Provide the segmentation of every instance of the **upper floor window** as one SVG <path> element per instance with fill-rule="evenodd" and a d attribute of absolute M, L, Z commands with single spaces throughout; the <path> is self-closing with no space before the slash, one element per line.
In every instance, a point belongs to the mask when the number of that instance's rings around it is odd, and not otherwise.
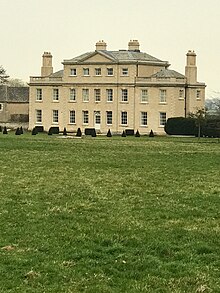
<path fill-rule="evenodd" d="M 123 76 L 127 76 L 128 74 L 128 68 L 122 68 L 122 74 Z"/>
<path fill-rule="evenodd" d="M 113 89 L 108 89 L 106 90 L 107 98 L 107 102 L 112 102 L 113 100 Z"/>
<path fill-rule="evenodd" d="M 122 89 L 122 95 L 121 99 L 123 102 L 127 102 L 128 100 L 128 90 L 126 89 Z"/>
<path fill-rule="evenodd" d="M 127 112 L 125 111 L 123 112 L 121 112 L 121 124 L 123 125 L 127 125 L 127 121 L 128 123 L 127 119 L 128 121 L 127 116 Z"/>
<path fill-rule="evenodd" d="M 58 114 L 59 116 L 58 110 L 53 110 L 52 113 L 53 117 L 52 115 L 52 122 L 54 123 L 58 123 L 59 119 Z"/>
<path fill-rule="evenodd" d="M 95 89 L 94 91 L 95 101 L 97 102 L 101 101 L 101 90 L 99 89 Z"/>
<path fill-rule="evenodd" d="M 141 124 L 142 126 L 146 126 L 147 124 L 147 112 L 141 112 Z"/>
<path fill-rule="evenodd" d="M 72 89 L 71 87 L 69 94 L 69 97 L 70 101 L 76 101 L 76 89 Z"/>
<path fill-rule="evenodd" d="M 36 110 L 36 123 L 41 123 L 42 121 L 42 110 Z"/>
<path fill-rule="evenodd" d="M 162 90 L 164 89 L 160 90 L 160 103 L 166 103 L 166 90 Z"/>
<path fill-rule="evenodd" d="M 107 68 L 107 75 L 109 76 L 113 76 L 113 68 Z"/>
<path fill-rule="evenodd" d="M 147 103 L 148 101 L 148 90 L 147 89 L 143 89 L 142 91 L 141 89 L 141 102 L 143 102 Z"/>
<path fill-rule="evenodd" d="M 95 74 L 96 76 L 100 76 L 101 74 L 101 68 L 95 68 Z"/>
<path fill-rule="evenodd" d="M 76 68 L 71 68 L 70 71 L 70 75 L 72 76 L 76 76 L 77 75 L 77 71 Z"/>
<path fill-rule="evenodd" d="M 185 90 L 181 89 L 179 91 L 179 99 L 184 99 L 184 91 Z"/>
<path fill-rule="evenodd" d="M 75 111 L 74 110 L 70 110 L 69 113 L 69 123 L 71 124 L 75 124 Z"/>
<path fill-rule="evenodd" d="M 83 75 L 85 76 L 89 76 L 89 68 L 83 68 Z"/>
<path fill-rule="evenodd" d="M 160 121 L 159 122 L 160 126 L 164 126 L 166 122 L 166 112 L 161 112 L 160 111 L 159 116 Z"/>
<path fill-rule="evenodd" d="M 83 89 L 82 92 L 83 102 L 88 102 L 89 100 L 89 89 Z"/>
<path fill-rule="evenodd" d="M 42 89 L 41 88 L 37 88 L 36 91 L 36 101 L 42 101 Z"/>
<path fill-rule="evenodd" d="M 201 99 L 201 92 L 202 91 L 198 90 L 196 92 L 196 99 Z"/>
<path fill-rule="evenodd" d="M 53 91 L 53 99 L 54 101 L 58 101 L 59 99 L 59 89 L 58 88 L 54 88 Z"/>

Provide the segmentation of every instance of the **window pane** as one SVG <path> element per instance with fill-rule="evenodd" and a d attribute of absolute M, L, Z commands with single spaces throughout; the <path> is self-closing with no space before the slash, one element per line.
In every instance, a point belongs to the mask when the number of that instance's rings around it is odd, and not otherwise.
<path fill-rule="evenodd" d="M 145 125 L 146 127 L 147 123 L 147 112 L 141 112 L 141 125 Z"/>
<path fill-rule="evenodd" d="M 59 89 L 53 89 L 53 99 L 54 101 L 58 101 L 59 99 Z"/>
<path fill-rule="evenodd" d="M 69 97 L 71 101 L 75 101 L 76 99 L 76 89 L 70 89 L 70 96 Z"/>
<path fill-rule="evenodd" d="M 107 94 L 107 100 L 108 102 L 113 101 L 113 89 L 108 89 L 106 90 Z"/>
<path fill-rule="evenodd" d="M 112 111 L 107 111 L 106 114 L 106 120 L 107 124 L 112 124 Z"/>
<path fill-rule="evenodd" d="M 107 68 L 107 74 L 108 76 L 112 76 L 113 74 L 113 68 Z"/>
<path fill-rule="evenodd" d="M 76 76 L 77 73 L 76 68 L 72 68 L 74 69 L 70 69 L 70 75 Z"/>
<path fill-rule="evenodd" d="M 36 99 L 37 101 L 41 101 L 42 99 L 42 89 L 36 89 Z"/>
<path fill-rule="evenodd" d="M 94 92 L 95 97 L 95 101 L 98 102 L 101 100 L 101 90 L 99 89 L 95 89 Z"/>
<path fill-rule="evenodd" d="M 95 123 L 97 124 L 101 124 L 101 115 L 100 111 L 96 111 L 94 112 L 95 116 Z"/>
<path fill-rule="evenodd" d="M 70 124 L 74 124 L 75 122 L 75 111 L 74 110 L 70 110 L 69 115 L 69 122 Z"/>
<path fill-rule="evenodd" d="M 166 101 L 166 90 L 160 90 L 160 101 L 161 103 L 165 103 Z"/>
<path fill-rule="evenodd" d="M 122 75 L 128 75 L 128 68 L 122 68 Z"/>
<path fill-rule="evenodd" d="M 82 90 L 83 102 L 88 102 L 89 100 L 89 89 L 84 89 Z"/>
<path fill-rule="evenodd" d="M 88 76 L 89 74 L 89 68 L 84 68 L 83 70 L 83 74 L 84 76 Z"/>
<path fill-rule="evenodd" d="M 122 89 L 122 101 L 128 101 L 128 90 L 126 89 Z"/>
<path fill-rule="evenodd" d="M 41 123 L 42 121 L 42 110 L 36 110 L 36 121 L 37 123 Z"/>
<path fill-rule="evenodd" d="M 101 75 L 101 68 L 95 68 L 95 73 L 96 77 L 97 75 Z"/>
<path fill-rule="evenodd" d="M 88 111 L 83 111 L 83 122 L 84 124 L 88 124 L 89 122 L 89 115 Z"/>
<path fill-rule="evenodd" d="M 127 125 L 127 112 L 121 112 L 121 124 L 123 125 Z"/>
<path fill-rule="evenodd" d="M 148 102 L 148 90 L 144 89 L 145 90 L 141 90 L 141 102 Z"/>
<path fill-rule="evenodd" d="M 164 126 L 166 122 L 166 113 L 164 112 L 160 112 L 160 126 Z"/>
<path fill-rule="evenodd" d="M 58 110 L 53 110 L 53 123 L 58 123 Z"/>

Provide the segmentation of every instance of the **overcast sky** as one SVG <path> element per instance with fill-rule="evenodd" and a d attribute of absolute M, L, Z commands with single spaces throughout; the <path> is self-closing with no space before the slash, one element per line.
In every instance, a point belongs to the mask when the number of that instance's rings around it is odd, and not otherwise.
<path fill-rule="evenodd" d="M 160 59 L 169 61 L 172 69 L 184 74 L 186 58 L 186 54 L 189 49 L 193 50 L 197 53 L 198 80 L 207 84 L 207 97 L 211 95 L 213 91 L 220 92 L 220 0 L 141 0 L 0 0 L 0 18 L 1 22 L 0 41 L 0 63 L 11 77 L 28 81 L 30 76 L 40 75 L 41 57 L 44 51 L 50 51 L 53 56 L 54 71 L 62 69 L 62 61 L 95 49 L 95 43 L 100 39 L 105 41 L 109 50 L 127 49 L 129 39 L 138 39 L 141 45 L 140 50 Z"/>

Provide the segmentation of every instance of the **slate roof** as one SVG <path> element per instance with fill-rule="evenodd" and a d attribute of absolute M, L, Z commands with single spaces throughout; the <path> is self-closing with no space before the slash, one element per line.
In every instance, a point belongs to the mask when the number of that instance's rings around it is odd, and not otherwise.
<path fill-rule="evenodd" d="M 98 51 L 88 52 L 68 60 L 64 60 L 63 64 L 68 63 L 79 63 L 95 55 L 97 52 L 102 55 L 110 59 L 114 62 L 136 62 L 140 61 L 145 62 L 153 62 L 167 64 L 168 66 L 168 61 L 163 61 L 148 54 L 143 52 L 126 50 L 113 51 L 101 50 L 103 51 Z"/>
<path fill-rule="evenodd" d="M 4 85 L 0 86 L 0 101 L 3 102 L 23 102 L 28 103 L 29 101 L 29 87 L 12 87 Z"/>
<path fill-rule="evenodd" d="M 163 69 L 158 72 L 152 75 L 151 77 L 162 78 L 180 78 L 184 79 L 185 77 L 185 76 L 174 70 L 164 69 Z"/>
<path fill-rule="evenodd" d="M 60 70 L 56 72 L 51 74 L 49 77 L 63 77 L 63 70 Z"/>

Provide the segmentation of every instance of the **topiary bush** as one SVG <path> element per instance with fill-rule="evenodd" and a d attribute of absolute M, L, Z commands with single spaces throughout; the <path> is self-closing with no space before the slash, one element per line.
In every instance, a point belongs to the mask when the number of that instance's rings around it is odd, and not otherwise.
<path fill-rule="evenodd" d="M 67 132 L 66 127 L 64 127 L 63 134 L 65 136 L 67 136 Z"/>
<path fill-rule="evenodd" d="M 123 129 L 122 135 L 120 136 L 125 137 L 126 137 L 126 133 Z"/>
<path fill-rule="evenodd" d="M 91 136 L 94 137 L 96 137 L 96 130 L 94 128 L 92 132 L 91 131 Z"/>
<path fill-rule="evenodd" d="M 2 132 L 2 127 L 0 125 L 0 132 Z"/>
<path fill-rule="evenodd" d="M 78 128 L 76 134 L 77 137 L 81 137 L 82 136 L 82 132 L 80 128 Z"/>
<path fill-rule="evenodd" d="M 3 129 L 3 134 L 8 134 L 7 127 L 5 125 Z"/>
<path fill-rule="evenodd" d="M 59 127 L 50 127 L 49 132 L 51 132 L 53 134 L 59 134 Z"/>
<path fill-rule="evenodd" d="M 38 133 L 37 129 L 36 128 L 35 126 L 32 130 L 32 135 L 37 135 Z"/>
<path fill-rule="evenodd" d="M 138 130 L 137 130 L 135 134 L 135 137 L 140 137 L 140 134 Z"/>
<path fill-rule="evenodd" d="M 20 128 L 20 134 L 21 134 L 25 133 L 23 131 L 22 125 Z"/>
<path fill-rule="evenodd" d="M 110 129 L 109 129 L 107 133 L 107 137 L 112 137 L 112 135 Z"/>
<path fill-rule="evenodd" d="M 149 134 L 149 137 L 154 137 L 155 136 L 153 131 L 152 128 Z"/>
<path fill-rule="evenodd" d="M 21 135 L 20 128 L 18 127 L 15 132 L 15 135 Z"/>

